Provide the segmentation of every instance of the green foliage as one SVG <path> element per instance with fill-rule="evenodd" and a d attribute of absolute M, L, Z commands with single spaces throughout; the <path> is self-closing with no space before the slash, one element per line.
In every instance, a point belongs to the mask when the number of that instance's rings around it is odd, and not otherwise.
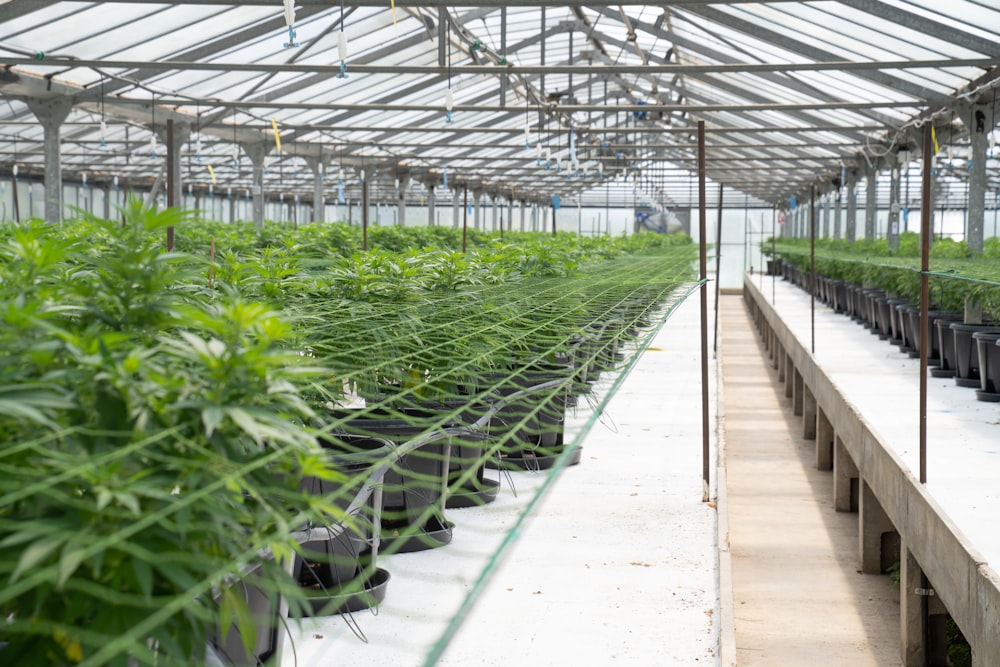
<path fill-rule="evenodd" d="M 260 549 L 291 553 L 290 526 L 322 517 L 297 490 L 307 462 L 313 475 L 334 476 L 314 463 L 315 436 L 301 425 L 314 415 L 296 388 L 317 375 L 290 346 L 292 326 L 284 315 L 232 293 L 215 294 L 191 281 L 201 267 L 186 256 L 161 250 L 164 227 L 190 223 L 190 215 L 174 210 L 155 212 L 132 200 L 125 208 L 126 226 L 88 218 L 63 229 L 30 225 L 2 229 L 0 353 L 5 374 L 0 390 L 0 548 L 0 612 L 6 618 L 4 660 L 13 664 L 127 664 L 129 654 L 137 664 L 201 664 L 208 636 L 224 617 L 245 616 L 240 601 L 225 593 L 217 601 L 212 589 L 259 558 Z M 259 574 L 270 591 L 293 586 L 277 562 L 265 558 Z M 247 641 L 254 637 L 252 625 L 241 629 Z"/>
<path fill-rule="evenodd" d="M 298 548 L 289 535 L 299 526 L 343 520 L 332 499 L 308 496 L 299 489 L 305 476 L 339 480 L 316 445 L 316 435 L 338 425 L 325 411 L 350 388 L 371 400 L 468 398 L 472 386 L 484 402 L 491 395 L 482 378 L 496 370 L 515 375 L 541 362 L 569 358 L 601 333 L 608 342 L 646 324 L 649 312 L 691 278 L 695 255 L 689 237 L 645 234 L 619 238 L 582 238 L 574 235 L 469 233 L 469 253 L 459 252 L 461 237 L 451 228 L 381 228 L 371 230 L 372 249 L 362 253 L 358 229 L 343 225 L 227 225 L 197 221 L 187 211 L 150 209 L 133 199 L 123 209 L 125 224 L 85 216 L 58 227 L 36 222 L 0 228 L 0 438 L 0 609 L 4 617 L 5 662 L 29 665 L 173 665 L 200 664 L 209 635 L 237 618 L 245 641 L 255 637 L 244 604 L 225 584 L 237 576 L 249 579 L 273 596 L 282 593 L 294 608 L 304 595 L 280 565 Z M 164 251 L 165 228 L 175 227 L 176 252 Z M 584 359 L 592 362 L 603 349 L 595 346 Z"/>

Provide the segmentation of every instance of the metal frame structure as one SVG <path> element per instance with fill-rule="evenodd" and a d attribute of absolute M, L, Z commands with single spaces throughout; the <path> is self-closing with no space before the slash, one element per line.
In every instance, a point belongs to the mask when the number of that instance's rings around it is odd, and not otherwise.
<path fill-rule="evenodd" d="M 175 155 L 176 188 L 204 190 L 210 185 L 267 196 L 361 199 L 363 178 L 372 199 L 389 202 L 448 201 L 465 188 L 494 202 L 546 205 L 555 197 L 589 207 L 643 205 L 664 209 L 694 208 L 698 126 L 706 124 L 707 178 L 722 199 L 753 207 L 789 208 L 795 198 L 849 199 L 876 186 L 875 202 L 885 208 L 899 201 L 899 181 L 912 171 L 919 183 L 920 127 L 931 122 L 942 149 L 935 164 L 943 204 L 980 212 L 1000 186 L 997 89 L 1000 84 L 1000 6 L 989 0 L 952 0 L 946 10 L 935 0 L 855 0 L 793 1 L 682 0 L 665 4 L 477 0 L 473 2 L 298 1 L 289 25 L 280 0 L 115 0 L 99 3 L 0 0 L 0 173 L 44 177 L 55 218 L 62 178 L 108 187 L 116 177 L 146 187 L 160 176 L 167 151 Z M 871 171 L 889 173 L 891 178 L 865 179 Z M 168 121 L 174 145 L 164 146 Z"/>

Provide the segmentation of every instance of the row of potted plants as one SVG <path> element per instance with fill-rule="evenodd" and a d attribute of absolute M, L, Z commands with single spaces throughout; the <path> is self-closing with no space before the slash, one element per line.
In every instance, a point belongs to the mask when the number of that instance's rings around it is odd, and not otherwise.
<path fill-rule="evenodd" d="M 361 253 L 347 225 L 266 228 L 265 232 L 197 222 L 190 212 L 150 210 L 133 200 L 123 210 L 124 223 L 87 217 L 55 227 L 36 222 L 0 228 L 0 348 L 6 380 L 0 390 L 0 486 L 0 571 L 5 628 L 0 653 L 9 664 L 206 664 L 258 664 L 277 652 L 280 617 L 360 608 L 384 596 L 389 575 L 377 566 L 378 553 L 446 545 L 452 527 L 444 511 L 491 500 L 498 491 L 485 468 L 538 469 L 563 456 L 562 423 L 566 411 L 604 369 L 616 368 L 621 343 L 638 332 L 692 271 L 690 239 L 650 236 L 600 240 L 525 234 L 476 238 L 468 253 L 457 253 L 455 231 L 386 232 L 386 242 Z M 179 252 L 162 250 L 166 228 L 175 227 Z"/>
<path fill-rule="evenodd" d="M 912 357 L 919 356 L 921 348 L 919 317 L 920 276 L 916 234 L 902 234 L 899 251 L 890 253 L 883 240 L 859 242 L 852 247 L 839 240 L 818 240 L 811 260 L 807 242 L 786 239 L 766 246 L 776 250 L 771 269 L 806 290 L 811 289 L 811 261 L 815 264 L 817 298 L 839 312 L 843 312 Z M 985 401 L 1000 401 L 1000 327 L 994 323 L 1000 320 L 1000 275 L 995 266 L 995 258 L 1000 255 L 1000 242 L 989 238 L 983 257 L 972 257 L 963 243 L 941 238 L 931 245 L 932 268 L 929 275 L 930 296 L 929 313 L 931 327 L 928 354 L 932 374 L 937 377 L 954 377 L 957 385 L 976 389 L 977 399 Z"/>

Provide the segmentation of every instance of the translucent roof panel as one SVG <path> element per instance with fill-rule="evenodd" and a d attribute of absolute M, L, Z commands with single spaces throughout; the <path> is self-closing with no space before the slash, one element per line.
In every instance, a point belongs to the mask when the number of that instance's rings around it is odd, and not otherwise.
<path fill-rule="evenodd" d="M 415 194 L 442 183 L 446 163 L 450 181 L 496 194 L 515 183 L 520 196 L 545 203 L 555 194 L 594 200 L 635 187 L 643 196 L 675 204 L 692 203 L 696 124 L 705 122 L 709 177 L 762 204 L 777 204 L 814 182 L 829 182 L 844 169 L 880 168 L 887 150 L 912 142 L 913 132 L 930 119 L 943 143 L 967 147 L 969 133 L 961 119 L 940 110 L 973 101 L 989 111 L 990 130 L 997 131 L 996 85 L 1000 79 L 1000 5 L 979 0 L 828 0 L 797 2 L 504 6 L 495 0 L 441 7 L 416 2 L 393 8 L 370 1 L 354 7 L 315 0 L 299 0 L 291 33 L 277 0 L 50 2 L 0 2 L 0 62 L 7 66 L 0 83 L 0 172 L 18 167 L 41 174 L 44 135 L 32 110 L 51 98 L 66 98 L 73 104 L 60 133 L 65 176 L 124 177 L 151 184 L 162 168 L 164 150 L 150 151 L 153 125 L 161 142 L 167 119 L 184 124 L 183 175 L 191 187 L 205 187 L 211 165 L 221 187 L 251 187 L 253 176 L 247 145 L 267 146 L 263 188 L 310 197 L 315 183 L 306 159 L 413 180 Z M 1000 182 L 997 159 L 990 160 L 988 182 Z M 279 156 L 274 139 L 275 125 L 284 142 Z M 346 40 L 346 58 L 341 61 L 341 29 Z M 538 152 L 548 150 L 549 169 Z"/>

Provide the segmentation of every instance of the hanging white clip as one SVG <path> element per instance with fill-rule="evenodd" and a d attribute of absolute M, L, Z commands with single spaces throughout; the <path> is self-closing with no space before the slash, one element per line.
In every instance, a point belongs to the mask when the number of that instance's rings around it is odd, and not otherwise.
<path fill-rule="evenodd" d="M 155 133 L 151 135 L 150 139 L 151 157 L 158 158 L 157 149 L 157 139 Z"/>
<path fill-rule="evenodd" d="M 284 6 L 284 16 L 288 32 L 288 41 L 283 44 L 284 48 L 298 47 L 300 45 L 296 40 L 296 33 L 294 28 L 295 18 L 295 13 L 294 0 L 283 0 Z"/>
<path fill-rule="evenodd" d="M 337 78 L 348 78 L 348 74 L 346 72 L 346 58 L 348 54 L 346 34 L 342 28 L 338 36 L 338 54 L 340 61 L 340 72 L 337 76 Z"/>
<path fill-rule="evenodd" d="M 454 104 L 453 92 L 450 86 L 446 91 L 445 104 L 447 120 L 447 123 L 452 123 L 452 112 Z"/>
<path fill-rule="evenodd" d="M 101 147 L 106 147 L 107 145 L 106 139 L 107 127 L 106 121 L 103 118 L 100 122 L 100 143 Z"/>

